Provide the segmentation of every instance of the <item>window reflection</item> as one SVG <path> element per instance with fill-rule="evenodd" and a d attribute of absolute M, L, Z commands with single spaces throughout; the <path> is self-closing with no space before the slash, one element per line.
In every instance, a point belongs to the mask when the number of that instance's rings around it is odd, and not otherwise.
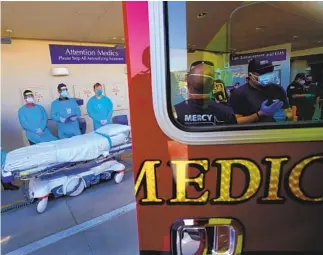
<path fill-rule="evenodd" d="M 323 74 L 323 16 L 318 14 L 323 12 L 323 6 L 315 2 L 308 2 L 308 6 L 301 2 L 263 2 L 248 4 L 241 2 L 168 2 L 167 7 L 168 21 L 169 59 L 171 76 L 171 101 L 175 119 L 184 126 L 204 126 L 265 124 L 272 123 L 277 125 L 302 122 L 322 124 Z"/>

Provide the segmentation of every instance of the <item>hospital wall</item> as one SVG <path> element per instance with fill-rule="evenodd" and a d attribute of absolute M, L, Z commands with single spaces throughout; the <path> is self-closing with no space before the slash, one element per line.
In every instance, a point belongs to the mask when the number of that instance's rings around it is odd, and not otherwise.
<path fill-rule="evenodd" d="M 9 151 L 13 149 L 21 147 L 27 144 L 24 133 L 21 128 L 17 117 L 18 109 L 23 105 L 21 91 L 27 87 L 37 87 L 48 88 L 52 91 L 53 99 L 58 96 L 56 88 L 58 84 L 63 82 L 68 85 L 70 93 L 74 96 L 73 86 L 85 88 L 92 88 L 94 83 L 99 82 L 108 86 L 111 84 L 124 84 L 127 89 L 126 64 L 113 65 L 101 64 L 102 65 L 85 64 L 63 65 L 52 65 L 50 59 L 49 44 L 53 43 L 55 44 L 88 45 L 108 46 L 110 45 L 95 44 L 75 43 L 27 40 L 13 40 L 11 45 L 2 45 L 1 53 L 1 145 L 4 149 Z M 66 76 L 55 77 L 50 74 L 53 67 L 67 67 L 70 75 Z M 128 114 L 128 104 L 121 111 L 115 111 L 113 115 Z M 56 134 L 56 124 L 50 119 L 49 124 L 50 129 Z M 87 131 L 92 131 L 92 123 L 87 116 L 83 116 L 87 119 Z"/>

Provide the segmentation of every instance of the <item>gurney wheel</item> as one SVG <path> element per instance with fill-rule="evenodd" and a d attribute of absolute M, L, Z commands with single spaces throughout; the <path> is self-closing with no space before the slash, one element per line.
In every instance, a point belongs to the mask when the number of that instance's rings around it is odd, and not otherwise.
<path fill-rule="evenodd" d="M 37 202 L 37 204 L 36 208 L 37 212 L 41 214 L 42 213 L 46 210 L 48 202 L 48 197 L 41 199 Z"/>
<path fill-rule="evenodd" d="M 121 173 L 116 172 L 114 175 L 114 180 L 116 184 L 118 184 L 122 182 L 124 176 L 124 172 L 119 172 Z"/>

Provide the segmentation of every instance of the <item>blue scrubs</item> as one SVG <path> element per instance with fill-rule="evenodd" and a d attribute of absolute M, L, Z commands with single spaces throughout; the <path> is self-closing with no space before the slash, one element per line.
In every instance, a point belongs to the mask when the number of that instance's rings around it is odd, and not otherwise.
<path fill-rule="evenodd" d="M 45 110 L 42 106 L 34 104 L 36 105 L 32 106 L 22 106 L 19 110 L 18 115 L 20 124 L 25 131 L 28 140 L 35 144 L 44 142 L 48 142 L 53 141 L 58 139 L 51 133 L 51 132 L 47 127 L 48 118 Z M 37 134 L 37 129 L 39 129 L 43 130 L 43 134 Z"/>
<path fill-rule="evenodd" d="M 81 135 L 79 124 L 78 120 L 72 121 L 67 121 L 63 123 L 61 122 L 60 118 L 64 118 L 66 119 L 71 116 L 75 115 L 79 117 L 80 115 L 81 117 L 81 112 L 76 100 L 72 99 L 73 98 L 69 98 L 65 100 L 61 100 L 57 99 L 52 103 L 51 108 L 51 118 L 57 122 L 58 134 L 58 135 L 60 139 L 69 138 L 77 135 Z"/>
<path fill-rule="evenodd" d="M 102 126 L 101 121 L 102 120 L 106 120 L 108 124 L 110 124 L 113 111 L 113 104 L 111 100 L 107 97 L 103 96 L 99 99 L 95 96 L 94 96 L 88 101 L 87 105 L 87 109 L 88 115 L 92 118 L 94 130 L 96 130 Z"/>

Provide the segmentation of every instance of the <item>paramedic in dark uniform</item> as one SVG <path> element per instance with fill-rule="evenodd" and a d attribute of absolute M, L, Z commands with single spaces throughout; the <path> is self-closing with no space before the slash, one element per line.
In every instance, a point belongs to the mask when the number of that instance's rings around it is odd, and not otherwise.
<path fill-rule="evenodd" d="M 291 105 L 297 107 L 297 112 L 298 120 L 303 121 L 308 120 L 312 120 L 313 114 L 314 114 L 315 106 L 316 99 L 318 95 L 318 91 L 316 87 L 308 85 L 306 85 L 306 75 L 303 73 L 298 73 L 295 77 L 294 81 L 288 86 L 287 90 L 287 94 Z"/>
<path fill-rule="evenodd" d="M 208 61 L 199 61 L 193 63 L 190 68 L 187 78 L 188 95 L 188 99 L 180 103 L 175 105 L 175 108 L 177 119 L 181 124 L 191 126 L 210 126 L 230 124 L 237 124 L 234 113 L 231 108 L 215 101 L 210 98 L 213 87 L 214 80 L 213 75 L 214 74 L 213 67 Z"/>
<path fill-rule="evenodd" d="M 318 83 L 313 82 L 313 79 L 311 74 L 307 74 L 309 75 L 306 75 L 306 81 L 304 85 L 304 89 L 305 93 L 307 93 L 315 95 L 316 96 L 311 99 L 313 100 L 308 100 L 309 105 L 309 109 L 312 109 L 312 118 L 314 118 L 315 110 L 317 106 L 319 108 L 320 103 L 320 99 L 321 95 L 320 94 L 320 90 L 318 86 Z M 317 116 L 318 119 L 320 119 L 320 116 Z M 312 108 L 311 106 L 312 104 Z"/>
<path fill-rule="evenodd" d="M 233 91 L 230 97 L 229 103 L 233 109 L 236 115 L 238 124 L 266 122 L 274 122 L 290 120 L 292 119 L 292 112 L 289 106 L 285 91 L 281 86 L 275 84 L 275 79 L 273 74 L 274 68 L 271 61 L 264 59 L 260 59 L 256 58 L 251 60 L 248 65 L 248 71 L 247 84 L 241 86 Z"/>
<path fill-rule="evenodd" d="M 321 110 L 321 120 L 323 120 L 323 69 L 322 67 L 321 73 L 321 77 L 319 78 L 318 85 L 318 90 L 320 97 L 320 104 L 319 106 Z"/>

